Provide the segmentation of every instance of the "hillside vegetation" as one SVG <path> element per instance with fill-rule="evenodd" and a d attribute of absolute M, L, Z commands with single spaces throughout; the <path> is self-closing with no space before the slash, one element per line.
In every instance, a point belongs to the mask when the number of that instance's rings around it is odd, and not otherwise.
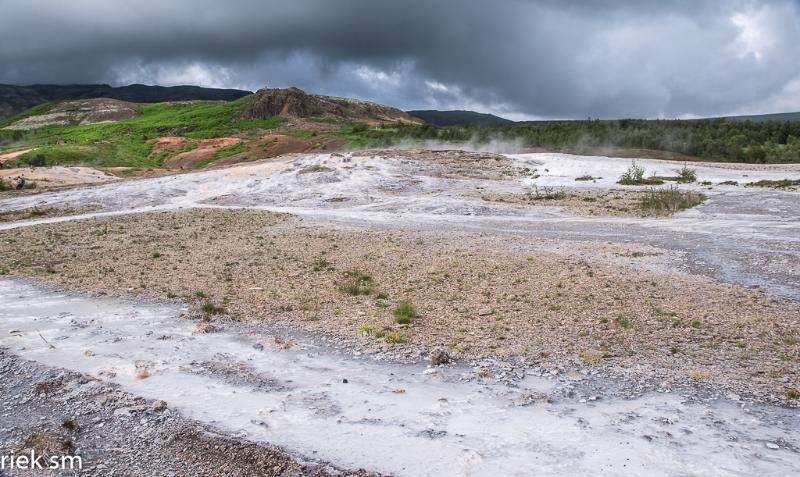
<path fill-rule="evenodd" d="M 781 163 L 800 162 L 800 122 L 782 121 L 751 122 L 724 119 L 702 120 L 629 120 L 543 121 L 491 127 L 440 126 L 409 121 L 409 115 L 394 108 L 373 103 L 314 95 L 292 88 L 284 90 L 265 90 L 233 101 L 181 102 L 146 104 L 129 103 L 136 116 L 121 120 L 91 124 L 49 124 L 41 119 L 65 110 L 64 103 L 46 103 L 0 121 L 0 154 L 34 148 L 5 161 L 5 166 L 30 163 L 35 165 L 78 164 L 101 166 L 156 167 L 207 167 L 222 158 L 236 156 L 222 164 L 277 155 L 285 153 L 392 146 L 433 140 L 459 147 L 473 147 L 492 142 L 506 142 L 521 152 L 534 149 L 560 152 L 641 157 L 643 151 L 663 158 L 755 163 Z M 173 157 L 195 151 L 192 160 L 168 161 Z M 38 125 L 34 128 L 20 129 L 18 124 Z M 213 138 L 230 138 L 219 142 L 207 142 Z M 178 138 L 174 141 L 155 141 L 160 138 Z M 230 148 L 219 153 L 219 147 Z"/>
<path fill-rule="evenodd" d="M 231 101 L 249 95 L 250 91 L 231 89 L 206 88 L 195 86 L 173 86 L 169 87 L 135 84 L 118 87 L 113 87 L 106 84 L 60 85 L 52 85 L 42 84 L 22 86 L 0 84 L 0 119 L 11 116 L 37 105 L 50 102 L 70 100 L 98 98 L 107 98 L 139 103 L 148 103 L 172 101 L 203 100 L 218 100 Z"/>
<path fill-rule="evenodd" d="M 491 141 L 513 141 L 526 148 L 544 148 L 549 150 L 583 154 L 594 154 L 601 148 L 613 148 L 642 149 L 662 151 L 713 161 L 759 163 L 781 163 L 800 162 L 800 122 L 788 121 L 776 121 L 756 122 L 716 119 L 712 120 L 620 120 L 548 121 L 527 123 L 504 127 L 480 128 L 456 127 L 437 127 L 430 125 L 415 127 L 402 126 L 393 136 L 403 136 L 411 139 L 487 143 Z"/>

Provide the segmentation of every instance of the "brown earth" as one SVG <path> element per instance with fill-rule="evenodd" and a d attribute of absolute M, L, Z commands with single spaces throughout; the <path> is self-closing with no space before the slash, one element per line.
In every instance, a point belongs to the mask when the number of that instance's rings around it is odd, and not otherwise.
<path fill-rule="evenodd" d="M 559 207 L 570 214 L 582 216 L 623 216 L 646 217 L 662 217 L 671 215 L 675 211 L 644 206 L 642 202 L 650 192 L 612 189 L 594 190 L 565 190 L 561 188 L 540 188 L 524 194 L 485 192 L 477 192 L 469 195 L 487 201 L 536 206 L 552 206 Z M 703 197 L 695 193 L 687 192 L 697 197 L 702 203 Z"/>
<path fill-rule="evenodd" d="M 276 157 L 284 154 L 334 151 L 339 149 L 347 142 L 340 137 L 322 135 L 309 137 L 299 137 L 281 134 L 266 134 L 254 140 L 244 140 L 240 138 L 221 138 L 196 141 L 186 140 L 182 138 L 161 138 L 169 140 L 163 141 L 159 140 L 154 147 L 154 151 L 162 151 L 166 149 L 181 150 L 185 144 L 192 143 L 198 144 L 197 148 L 193 150 L 179 153 L 167 159 L 164 164 L 168 168 L 173 169 L 188 170 L 196 168 L 198 162 L 211 160 L 220 148 L 227 147 L 240 142 L 244 143 L 247 149 L 243 152 L 226 157 L 210 163 L 207 167 L 216 167 L 234 164 L 242 162 Z"/>
<path fill-rule="evenodd" d="M 649 255 L 634 247 L 591 245 L 591 261 L 576 254 L 577 245 L 564 247 L 562 252 L 544 251 L 542 240 L 453 232 L 386 232 L 309 228 L 293 216 L 241 210 L 194 210 L 92 219 L 0 232 L 0 270 L 15 276 L 33 277 L 77 290 L 156 297 L 179 297 L 197 306 L 208 301 L 238 320 L 257 320 L 319 332 L 356 343 L 368 353 L 443 348 L 458 358 L 516 355 L 538 363 L 578 358 L 588 366 L 603 362 L 623 366 L 644 365 L 670 370 L 675 382 L 695 379 L 779 401 L 788 387 L 798 387 L 800 376 L 800 305 L 707 279 L 646 269 L 641 263 Z M 412 302 L 417 314 L 410 326 L 394 324 L 392 310 L 399 301 Z M 670 378 L 661 384 L 667 389 L 674 384 Z M 356 284 L 362 273 L 369 276 Z"/>
<path fill-rule="evenodd" d="M 35 189 L 26 189 L 22 191 L 14 191 L 0 192 L 0 197 L 12 194 L 31 193 L 58 188 L 95 184 L 117 180 L 117 177 L 95 168 L 79 166 L 72 167 L 62 166 L 54 166 L 52 167 L 20 168 L 8 169 L 0 169 L 0 179 L 7 185 L 12 185 L 18 176 L 23 175 L 30 184 L 35 184 Z"/>
<path fill-rule="evenodd" d="M 36 148 L 26 148 L 11 152 L 0 154 L 0 164 L 7 161 L 11 161 L 22 155 L 35 149 Z"/>

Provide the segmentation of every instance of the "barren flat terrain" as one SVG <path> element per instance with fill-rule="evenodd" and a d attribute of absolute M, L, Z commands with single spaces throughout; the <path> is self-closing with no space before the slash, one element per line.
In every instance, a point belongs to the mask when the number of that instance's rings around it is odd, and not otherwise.
<path fill-rule="evenodd" d="M 493 470 L 517 471 L 535 462 L 554 473 L 602 467 L 621 475 L 654 470 L 651 454 L 670 461 L 677 449 L 694 448 L 664 474 L 725 466 L 738 472 L 794 472 L 799 444 L 789 429 L 798 422 L 796 391 L 800 381 L 800 227 L 797 190 L 747 184 L 798 177 L 794 167 L 722 167 L 692 163 L 695 179 L 686 183 L 673 179 L 685 163 L 637 160 L 649 175 L 666 178 L 659 186 L 616 184 L 631 160 L 551 154 L 504 155 L 448 150 L 379 150 L 342 154 L 298 154 L 211 170 L 40 193 L 12 195 L 0 202 L 0 266 L 9 332 L 0 343 L 22 358 L 86 374 L 152 400 L 164 399 L 178 412 L 226 435 L 281 446 L 291 454 L 342 468 L 420 476 L 438 455 L 443 468 L 488 475 Z M 547 437 L 519 424 L 531 420 L 571 429 L 567 434 Z M 585 450 L 564 468 L 561 447 L 577 443 Z M 687 432 L 667 431 L 651 423 L 669 421 Z M 712 430 L 714 419 L 729 422 L 721 435 Z M 225 411 L 213 404 L 223 398 L 237 402 Z M 619 464 L 624 455 L 637 455 L 629 468 Z M 458 403 L 462 411 L 454 416 L 446 403 Z M 498 435 L 481 434 L 494 425 Z"/>

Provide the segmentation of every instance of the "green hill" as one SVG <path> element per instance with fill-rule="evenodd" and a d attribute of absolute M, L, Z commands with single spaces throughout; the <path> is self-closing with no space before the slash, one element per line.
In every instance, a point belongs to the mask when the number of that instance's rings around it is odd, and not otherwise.
<path fill-rule="evenodd" d="M 250 94 L 250 91 L 227 89 L 206 88 L 194 86 L 175 86 L 169 87 L 135 84 L 119 87 L 113 87 L 105 84 L 87 85 L 51 85 L 41 84 L 24 86 L 6 85 L 0 84 L 0 119 L 8 117 L 43 103 L 68 100 L 98 98 L 108 98 L 139 103 L 149 103 L 171 101 L 198 100 L 218 100 L 231 101 Z"/>

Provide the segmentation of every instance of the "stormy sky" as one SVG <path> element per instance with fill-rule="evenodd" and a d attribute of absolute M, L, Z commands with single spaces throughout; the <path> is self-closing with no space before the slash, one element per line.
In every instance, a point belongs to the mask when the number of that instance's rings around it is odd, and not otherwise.
<path fill-rule="evenodd" d="M 253 89 L 294 85 L 313 92 L 373 100 L 406 109 L 471 109 L 499 114 L 513 119 L 534 118 L 696 117 L 728 114 L 800 111 L 800 0 L 661 1 L 387 0 L 0 0 L 0 83 L 21 84 L 41 83 L 182 84 Z"/>

